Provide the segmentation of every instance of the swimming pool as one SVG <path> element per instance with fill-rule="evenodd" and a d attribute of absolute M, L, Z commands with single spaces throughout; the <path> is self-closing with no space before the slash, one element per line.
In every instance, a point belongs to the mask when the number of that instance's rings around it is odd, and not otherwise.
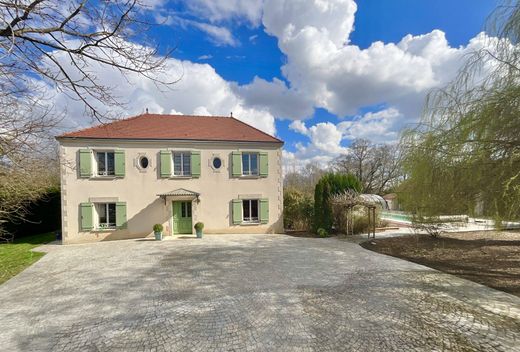
<path fill-rule="evenodd" d="M 386 211 L 382 211 L 381 214 L 381 219 L 386 220 L 400 222 L 407 223 L 411 223 L 412 221 L 412 217 L 410 214 L 402 213 L 390 212 Z"/>

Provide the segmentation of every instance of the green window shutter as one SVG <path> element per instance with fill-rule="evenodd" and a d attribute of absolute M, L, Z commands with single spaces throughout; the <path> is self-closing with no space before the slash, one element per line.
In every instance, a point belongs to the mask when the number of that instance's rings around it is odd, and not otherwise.
<path fill-rule="evenodd" d="M 119 228 L 126 228 L 127 226 L 127 218 L 126 203 L 124 202 L 117 202 L 116 205 L 116 227 Z"/>
<path fill-rule="evenodd" d="M 237 151 L 233 151 L 232 154 L 232 175 L 236 177 L 241 176 L 242 174 L 242 153 Z"/>
<path fill-rule="evenodd" d="M 88 231 L 92 229 L 93 229 L 93 204 L 91 203 L 81 203 L 80 206 L 80 226 L 82 231 Z"/>
<path fill-rule="evenodd" d="M 80 149 L 79 152 L 79 171 L 80 177 L 91 177 L 92 175 L 92 155 L 90 150 L 88 149 Z"/>
<path fill-rule="evenodd" d="M 242 200 L 240 199 L 233 199 L 232 204 L 232 210 L 233 224 L 237 225 L 242 223 L 242 218 L 243 214 L 242 209 Z"/>
<path fill-rule="evenodd" d="M 200 151 L 192 151 L 191 154 L 191 176 L 195 178 L 196 178 L 200 177 L 201 171 L 201 158 Z"/>
<path fill-rule="evenodd" d="M 166 178 L 171 177 L 172 170 L 171 166 L 172 162 L 172 155 L 170 151 L 165 150 L 161 150 L 160 153 L 160 175 L 162 178 Z"/>
<path fill-rule="evenodd" d="M 268 175 L 268 153 L 266 152 L 260 152 L 259 155 L 259 164 L 260 176 L 263 177 L 267 177 Z"/>
<path fill-rule="evenodd" d="M 260 222 L 263 224 L 267 224 L 269 221 L 269 203 L 268 199 L 262 199 L 258 202 L 260 202 Z"/>
<path fill-rule="evenodd" d="M 122 177 L 126 176 L 125 175 L 125 152 L 122 150 L 117 150 L 114 152 L 115 166 L 115 176 Z"/>

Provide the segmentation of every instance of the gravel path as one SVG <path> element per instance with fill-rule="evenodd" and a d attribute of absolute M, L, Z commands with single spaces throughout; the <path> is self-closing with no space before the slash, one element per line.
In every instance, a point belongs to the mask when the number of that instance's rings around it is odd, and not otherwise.
<path fill-rule="evenodd" d="M 280 235 L 214 235 L 201 240 L 189 239 L 157 242 L 144 240 L 109 242 L 84 245 L 46 246 L 49 253 L 34 265 L 0 287 L 0 350 L 9 351 L 362 351 L 444 350 L 455 351 L 520 351 L 520 299 L 510 295 L 412 263 L 368 251 L 353 243 L 331 239 L 298 238 Z"/>

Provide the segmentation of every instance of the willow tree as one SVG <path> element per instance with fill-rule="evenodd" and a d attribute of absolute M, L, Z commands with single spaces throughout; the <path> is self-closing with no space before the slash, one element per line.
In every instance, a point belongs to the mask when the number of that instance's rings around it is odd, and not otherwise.
<path fill-rule="evenodd" d="M 466 63 L 452 83 L 431 93 L 428 97 L 420 125 L 403 133 L 402 144 L 407 151 L 402 165 L 408 178 L 401 186 L 402 204 L 411 211 L 427 215 L 463 213 L 492 216 L 499 218 L 519 218 L 520 202 L 520 2 L 507 2 L 497 8 L 487 24 L 488 39 L 482 48 L 469 55 Z"/>

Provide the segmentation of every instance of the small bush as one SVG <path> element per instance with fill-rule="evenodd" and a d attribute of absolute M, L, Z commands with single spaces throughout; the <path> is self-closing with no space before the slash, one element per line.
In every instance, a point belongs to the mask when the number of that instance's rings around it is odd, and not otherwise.
<path fill-rule="evenodd" d="M 199 231 L 203 230 L 204 226 L 204 223 L 200 222 L 197 222 L 194 226 L 195 230 Z"/>
<path fill-rule="evenodd" d="M 353 215 L 353 233 L 356 234 L 364 233 L 368 232 L 369 223 L 368 222 L 368 217 L 366 214 L 358 213 Z"/>
<path fill-rule="evenodd" d="M 156 232 L 162 232 L 163 230 L 163 225 L 161 224 L 155 224 L 153 227 L 153 231 Z"/>
<path fill-rule="evenodd" d="M 412 218 L 412 228 L 415 233 L 425 232 L 432 237 L 435 238 L 439 237 L 448 227 L 447 223 L 441 219 L 437 216 L 430 216 L 428 217 L 420 215 L 414 215 Z"/>
<path fill-rule="evenodd" d="M 317 231 L 317 235 L 320 237 L 325 238 L 323 237 L 328 237 L 329 234 L 328 231 L 322 228 L 319 228 Z"/>
<path fill-rule="evenodd" d="M 284 218 L 284 224 L 285 228 L 295 230 L 310 230 L 312 226 L 313 211 L 314 207 L 314 202 L 311 195 L 305 193 L 294 189 L 289 189 L 284 192 L 284 210 L 283 214 Z"/>

